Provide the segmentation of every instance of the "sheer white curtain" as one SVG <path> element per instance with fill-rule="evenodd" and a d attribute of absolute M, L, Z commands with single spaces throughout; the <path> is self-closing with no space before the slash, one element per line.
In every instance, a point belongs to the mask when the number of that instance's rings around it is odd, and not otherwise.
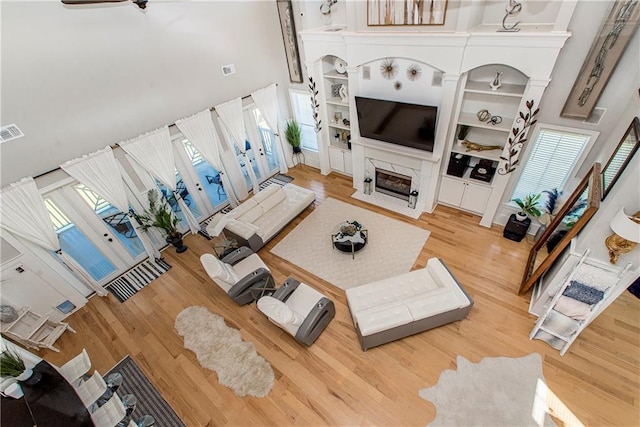
<path fill-rule="evenodd" d="M 86 271 L 69 256 L 62 252 L 57 234 L 41 195 L 35 183 L 31 177 L 27 177 L 0 190 L 0 227 L 13 234 L 36 244 L 44 248 L 58 253 L 69 268 L 79 274 L 84 280 L 99 296 L 106 296 L 108 292 L 92 280 Z"/>
<path fill-rule="evenodd" d="M 246 169 L 252 184 L 254 194 L 259 193 L 259 185 L 251 164 L 246 153 L 245 144 L 247 140 L 243 116 L 242 103 L 240 97 L 216 106 L 215 111 L 217 112 L 229 133 L 239 149 L 244 159 Z"/>
<path fill-rule="evenodd" d="M 227 195 L 232 205 L 236 206 L 239 202 L 234 192 L 231 182 L 224 171 L 220 155 L 222 147 L 211 116 L 211 112 L 207 109 L 190 117 L 176 121 L 175 124 L 180 130 L 202 155 L 206 160 L 210 164 L 219 171 L 222 183 L 226 190 Z"/>
<path fill-rule="evenodd" d="M 175 162 L 172 144 L 168 126 L 165 126 L 161 128 L 127 141 L 121 142 L 118 145 L 122 148 L 134 159 L 150 173 L 159 180 L 172 191 L 187 221 L 192 234 L 196 234 L 200 229 L 199 223 L 180 195 L 176 190 Z"/>
<path fill-rule="evenodd" d="M 280 168 L 280 172 L 284 174 L 288 171 L 284 154 L 285 153 L 283 144 L 279 134 L 278 119 L 278 112 L 279 112 L 276 88 L 276 84 L 273 84 L 264 88 L 251 93 L 253 99 L 265 120 L 274 133 L 276 138 L 278 153 L 278 157 Z"/>
<path fill-rule="evenodd" d="M 147 234 L 139 229 L 140 225 L 135 218 L 129 211 L 129 204 L 124 183 L 119 166 L 110 146 L 92 153 L 69 161 L 62 164 L 61 168 L 78 181 L 85 185 L 119 210 L 127 214 L 135 232 L 151 260 L 160 258 L 160 253 L 154 247 Z"/>

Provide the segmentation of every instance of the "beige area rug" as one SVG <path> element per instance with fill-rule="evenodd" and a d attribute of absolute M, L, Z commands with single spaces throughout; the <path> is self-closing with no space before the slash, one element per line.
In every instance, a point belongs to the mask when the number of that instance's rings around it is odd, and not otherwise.
<path fill-rule="evenodd" d="M 546 390 L 542 369 L 541 357 L 537 352 L 521 358 L 485 358 L 477 364 L 473 364 L 461 356 L 457 357 L 457 370 L 446 370 L 442 372 L 436 385 L 419 391 L 419 396 L 432 402 L 436 408 L 436 417 L 428 426 L 489 426 L 493 427 L 551 426 L 555 425 L 551 418 L 547 413 Z"/>
<path fill-rule="evenodd" d="M 352 287 L 401 274 L 410 271 L 417 257 L 425 244 L 430 232 L 394 219 L 330 198 L 328 198 L 271 250 L 272 253 L 345 290 Z M 357 220 L 368 232 L 368 242 L 364 248 L 355 254 L 355 259 L 348 253 L 341 252 L 333 247 L 331 236 L 337 225 L 347 220 Z"/>
<path fill-rule="evenodd" d="M 246 396 L 265 397 L 274 385 L 274 373 L 270 364 L 257 354 L 253 344 L 243 341 L 238 330 L 227 326 L 222 317 L 211 312 L 204 307 L 193 306 L 185 309 L 176 317 L 175 328 L 179 335 L 184 336 L 184 346 L 195 353 L 201 366 L 216 372 L 220 383 L 232 389 L 236 395 L 242 397 Z"/>

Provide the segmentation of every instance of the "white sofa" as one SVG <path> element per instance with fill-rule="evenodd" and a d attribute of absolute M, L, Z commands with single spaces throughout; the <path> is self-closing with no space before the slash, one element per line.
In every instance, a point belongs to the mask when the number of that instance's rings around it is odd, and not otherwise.
<path fill-rule="evenodd" d="M 224 229 L 226 237 L 236 240 L 239 247 L 247 246 L 256 252 L 278 233 L 291 221 L 315 201 L 316 194 L 312 191 L 289 183 L 283 186 L 273 184 L 253 196 L 226 214 L 218 213 L 213 218 L 206 228 L 209 235 L 216 236 Z"/>
<path fill-rule="evenodd" d="M 437 258 L 430 258 L 425 268 L 419 269 L 394 277 L 348 289 L 346 293 L 348 304 L 358 335 L 362 349 L 364 350 L 465 318 L 473 305 L 473 301 L 441 260 Z"/>

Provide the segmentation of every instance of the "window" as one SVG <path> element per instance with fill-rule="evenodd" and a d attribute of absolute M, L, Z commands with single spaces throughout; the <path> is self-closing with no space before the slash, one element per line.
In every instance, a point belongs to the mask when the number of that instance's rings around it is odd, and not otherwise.
<path fill-rule="evenodd" d="M 315 129 L 315 122 L 313 116 L 313 110 L 309 92 L 290 89 L 290 94 L 294 116 L 302 128 L 302 148 L 308 150 L 318 152 L 318 147 Z"/>
<path fill-rule="evenodd" d="M 564 189 L 569 178 L 573 175 L 575 170 L 581 163 L 590 146 L 598 136 L 597 132 L 565 128 L 547 125 L 540 125 L 536 135 L 531 139 L 532 145 L 529 155 L 512 195 L 511 199 L 522 198 L 531 193 L 540 193 L 544 190 L 550 190 L 555 188 Z"/>

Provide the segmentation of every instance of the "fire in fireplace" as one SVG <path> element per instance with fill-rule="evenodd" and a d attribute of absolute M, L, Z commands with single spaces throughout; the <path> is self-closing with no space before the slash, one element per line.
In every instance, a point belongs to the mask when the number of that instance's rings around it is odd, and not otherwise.
<path fill-rule="evenodd" d="M 375 189 L 376 191 L 408 201 L 411 190 L 411 177 L 394 172 L 376 168 L 375 171 Z"/>

